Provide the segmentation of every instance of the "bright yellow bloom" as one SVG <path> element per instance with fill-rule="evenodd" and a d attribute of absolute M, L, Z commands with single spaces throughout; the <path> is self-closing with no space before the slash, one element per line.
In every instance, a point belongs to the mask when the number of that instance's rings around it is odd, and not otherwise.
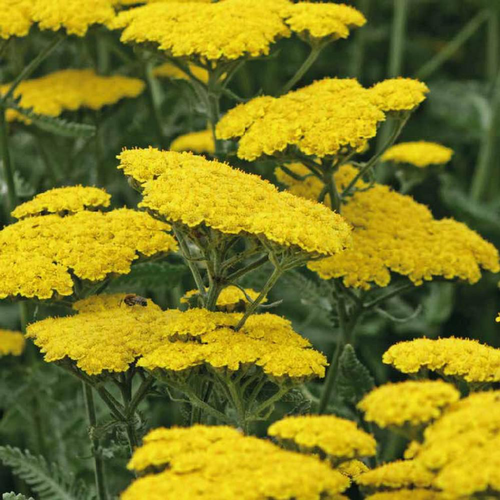
<path fill-rule="evenodd" d="M 236 286 L 231 285 L 223 289 L 218 298 L 216 305 L 222 308 L 229 308 L 234 307 L 242 303 L 249 304 L 249 298 L 254 302 L 260 294 L 252 289 L 245 289 L 245 293 Z M 179 302 L 187 304 L 190 299 L 198 295 L 200 291 L 196 290 L 191 290 L 185 293 Z M 263 302 L 267 302 L 265 298 Z"/>
<path fill-rule="evenodd" d="M 401 490 L 383 492 L 379 492 L 365 498 L 367 500 L 450 500 L 448 497 L 439 492 L 425 489 L 401 489 Z"/>
<path fill-rule="evenodd" d="M 217 368 L 224 368 L 235 372 L 243 365 L 253 364 L 260 367 L 267 375 L 278 378 L 285 377 L 296 379 L 325 376 L 326 357 L 311 347 L 309 341 L 297 334 L 286 319 L 270 314 L 251 315 L 242 329 L 236 332 L 234 328 L 243 315 L 239 313 L 210 312 L 204 309 L 191 309 L 185 312 L 171 311 L 165 328 L 171 342 L 165 343 L 139 360 L 137 364 L 149 370 L 180 371 L 205 364 Z"/>
<path fill-rule="evenodd" d="M 384 464 L 372 470 L 367 471 L 356 478 L 356 483 L 370 490 L 375 489 L 398 489 L 415 487 L 418 488 L 427 488 L 432 486 L 434 475 L 417 462 L 410 460 L 400 460 L 393 462 Z"/>
<path fill-rule="evenodd" d="M 96 110 L 116 103 L 122 99 L 136 97 L 141 94 L 145 86 L 142 80 L 118 75 L 112 76 L 100 76 L 90 69 L 70 69 L 58 71 L 42 77 L 21 82 L 14 93 L 15 98 L 20 98 L 20 106 L 27 109 L 32 108 L 35 113 L 51 116 L 58 116 L 65 111 L 75 111 L 81 108 Z M 7 117 L 9 121 L 20 119 L 26 121 L 20 114 L 13 110 L 8 110 Z M 10 83 L 0 86 L 0 94 L 6 93 L 10 87 Z"/>
<path fill-rule="evenodd" d="M 56 215 L 49 215 L 29 217 L 4 228 L 0 233 L 0 298 L 20 296 L 30 298 L 49 299 L 56 295 L 66 296 L 73 294 L 73 281 L 71 274 L 83 280 L 101 281 L 111 274 L 128 274 L 133 261 L 141 255 L 148 256 L 176 250 L 177 246 L 172 236 L 166 233 L 170 227 L 145 213 L 123 208 L 106 213 L 85 211 L 63 217 Z"/>
<path fill-rule="evenodd" d="M 61 215 L 70 214 L 83 211 L 89 208 L 108 207 L 110 203 L 111 196 L 102 189 L 93 187 L 74 186 L 70 187 L 56 188 L 42 193 L 36 196 L 31 200 L 16 207 L 12 213 L 13 218 L 21 219 L 30 216 L 42 215 L 54 213 Z"/>
<path fill-rule="evenodd" d="M 443 165 L 449 162 L 453 154 L 453 150 L 434 142 L 419 141 L 417 142 L 411 142 L 401 143 L 393 146 L 386 151 L 382 157 L 382 161 L 391 161 L 397 163 L 404 163 L 413 165 L 421 168 L 433 165 Z"/>
<path fill-rule="evenodd" d="M 211 154 L 215 152 L 215 142 L 213 136 L 212 130 L 203 130 L 205 131 L 194 132 L 182 135 L 176 138 L 170 145 L 170 150 L 175 151 L 188 151 L 199 154 L 203 153 L 207 153 Z"/>
<path fill-rule="evenodd" d="M 330 79 L 318 81 L 308 86 L 276 98 L 266 96 L 256 98 L 229 111 L 220 121 L 217 126 L 217 134 L 220 139 L 240 138 L 238 153 L 240 158 L 252 161 L 264 155 L 272 155 L 286 151 L 290 146 L 295 146 L 304 154 L 322 157 L 336 154 L 342 149 L 347 147 L 358 151 L 363 149 L 369 140 L 376 135 L 378 124 L 385 119 L 385 114 L 372 103 L 373 98 L 370 91 L 365 89 L 354 79 Z"/>
<path fill-rule="evenodd" d="M 450 384 L 440 381 L 407 381 L 393 384 L 389 383 L 372 390 L 357 406 L 365 413 L 365 420 L 376 423 L 379 427 L 401 427 L 405 425 L 418 426 L 422 424 L 426 424 L 440 416 L 444 408 L 459 399 L 460 393 Z"/>
<path fill-rule="evenodd" d="M 45 361 L 50 362 L 60 361 L 66 358 L 74 361 L 79 368 L 90 375 L 98 375 L 104 371 L 115 372 L 124 372 L 140 356 L 169 340 L 165 325 L 168 321 L 168 312 L 164 312 L 157 306 L 149 301 L 147 306 L 129 306 L 123 302 L 124 294 L 103 297 L 102 309 L 98 310 L 98 304 L 102 300 L 100 296 L 91 298 L 91 302 L 84 300 L 81 308 L 77 302 L 74 309 L 80 310 L 77 315 L 58 318 L 50 318 L 28 325 L 27 337 L 32 338 L 45 356 Z"/>
<path fill-rule="evenodd" d="M 468 382 L 500 382 L 500 350 L 480 343 L 476 340 L 449 338 L 433 340 L 424 338 L 395 344 L 383 354 L 383 363 L 390 364 L 403 373 L 417 373 L 423 368 L 448 376 L 460 377 Z"/>
<path fill-rule="evenodd" d="M 336 4 L 301 2 L 292 5 L 288 8 L 285 22 L 290 27 L 292 31 L 298 33 L 302 38 L 315 40 L 328 37 L 333 40 L 341 38 L 347 38 L 350 33 L 350 28 L 355 28 L 363 26 L 366 22 L 366 19 L 361 12 L 350 6 L 343 4 Z"/>
<path fill-rule="evenodd" d="M 277 438 L 285 444 L 290 441 L 296 444 L 300 450 L 315 453 L 319 449 L 336 463 L 350 459 L 375 455 L 376 449 L 376 442 L 373 436 L 359 429 L 355 422 L 331 415 L 325 416 L 297 416 L 285 418 L 272 424 L 267 431 L 270 436 Z"/>
<path fill-rule="evenodd" d="M 22 37 L 27 35 L 33 23 L 32 17 L 33 9 L 33 0 L 0 0 L 0 38 L 6 40 L 13 36 Z"/>
<path fill-rule="evenodd" d="M 153 75 L 157 77 L 163 78 L 178 79 L 188 80 L 189 79 L 185 72 L 178 67 L 171 63 L 167 62 L 160 65 L 156 67 L 153 71 Z M 209 75 L 207 70 L 193 64 L 186 65 L 192 74 L 192 75 L 204 83 L 208 82 Z"/>
<path fill-rule="evenodd" d="M 385 80 L 375 85 L 369 90 L 373 103 L 380 109 L 386 113 L 395 112 L 405 112 L 412 111 L 417 108 L 420 103 L 424 101 L 429 90 L 427 86 L 422 82 L 409 78 L 397 78 Z"/>
<path fill-rule="evenodd" d="M 24 350 L 25 344 L 25 340 L 24 335 L 20 332 L 0 329 L 0 357 L 8 355 L 12 355 L 17 356 L 21 355 Z"/>
<path fill-rule="evenodd" d="M 255 57 L 268 54 L 272 43 L 282 37 L 289 36 L 289 31 L 278 12 L 283 8 L 282 3 L 288 6 L 287 2 L 269 2 L 261 0 L 226 0 L 218 3 L 156 3 L 121 12 L 111 25 L 115 29 L 124 29 L 120 40 L 125 43 L 152 43 L 157 45 L 159 50 L 165 51 L 175 57 L 186 57 L 212 61 L 237 59 L 243 57 Z"/>
<path fill-rule="evenodd" d="M 150 149 L 124 150 L 119 157 L 124 173 L 143 185 L 143 200 L 139 205 L 153 211 L 169 221 L 180 223 L 190 227 L 196 227 L 202 224 L 226 234 L 234 235 L 243 234 L 266 239 L 281 246 L 293 248 L 311 254 L 332 255 L 343 250 L 349 240 L 351 229 L 342 217 L 322 205 L 299 198 L 287 193 L 279 192 L 275 186 L 259 177 L 236 170 L 225 164 L 188 153 L 169 152 Z"/>
<path fill-rule="evenodd" d="M 352 459 L 354 460 L 349 460 L 341 463 L 336 469 L 346 475 L 350 478 L 355 479 L 360 475 L 370 470 L 364 463 L 356 459 Z"/>
<path fill-rule="evenodd" d="M 185 429 L 172 428 L 153 431 L 154 439 L 145 438 L 145 444 L 135 451 L 129 466 L 141 470 L 150 465 L 158 467 L 163 464 L 169 467 L 165 471 L 138 479 L 122 494 L 122 500 L 148 499 L 153 500 L 176 500 L 180 498 L 194 498 L 206 500 L 230 500 L 241 498 L 248 500 L 264 500 L 270 498 L 312 500 L 334 496 L 349 487 L 349 479 L 317 458 L 283 450 L 270 442 L 253 437 L 246 437 L 234 430 L 224 427 L 208 427 L 198 425 Z"/>
<path fill-rule="evenodd" d="M 481 278 L 481 268 L 494 272 L 500 271 L 498 249 L 464 224 L 451 219 L 435 220 L 427 207 L 414 201 L 412 197 L 400 194 L 383 185 L 376 185 L 369 190 L 355 193 L 342 207 L 342 214 L 353 227 L 352 243 L 347 250 L 335 256 L 309 263 L 309 268 L 317 272 L 322 279 L 342 278 L 346 286 L 368 289 L 374 283 L 382 288 L 391 282 L 391 271 L 406 276 L 417 285 L 439 276 L 449 280 L 458 279 L 474 283 Z M 335 176 L 339 189 L 343 189 L 357 172 L 353 167 L 343 166 Z M 307 194 L 308 185 L 302 184 L 297 188 L 295 180 L 291 188 L 292 193 Z M 310 197 L 317 197 L 317 187 L 315 183 L 314 190 L 309 192 Z"/>

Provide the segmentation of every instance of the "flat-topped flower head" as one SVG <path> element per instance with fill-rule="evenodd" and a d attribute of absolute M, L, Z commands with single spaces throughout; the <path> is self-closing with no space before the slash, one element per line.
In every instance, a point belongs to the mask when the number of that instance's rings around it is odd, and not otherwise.
<path fill-rule="evenodd" d="M 315 416 L 309 415 L 288 417 L 274 423 L 268 428 L 268 434 L 276 438 L 285 445 L 291 441 L 303 452 L 317 453 L 319 451 L 325 455 L 335 464 L 350 459 L 371 456 L 376 453 L 376 442 L 373 436 L 359 429 L 355 422 L 331 415 L 323 416 Z"/>
<path fill-rule="evenodd" d="M 383 362 L 392 365 L 401 372 L 413 374 L 423 369 L 427 369 L 448 377 L 455 377 L 470 382 L 500 382 L 500 350 L 480 343 L 476 340 L 462 339 L 458 338 L 430 339 L 422 338 L 398 343 L 389 348 L 383 355 Z"/>
<path fill-rule="evenodd" d="M 187 74 L 181 69 L 177 66 L 170 62 L 166 62 L 156 67 L 153 71 L 153 75 L 158 78 L 169 78 L 173 80 L 181 79 L 182 80 L 188 80 L 189 78 Z M 193 64 L 188 64 L 187 67 L 188 71 L 197 79 L 204 83 L 208 82 L 209 75 L 207 70 Z"/>
<path fill-rule="evenodd" d="M 243 366 L 255 365 L 261 368 L 265 374 L 274 378 L 303 379 L 314 377 L 323 377 L 325 372 L 326 358 L 320 353 L 311 348 L 309 341 L 294 332 L 289 321 L 272 314 L 251 315 L 242 329 L 234 332 L 234 328 L 243 315 L 239 313 L 210 312 L 204 309 L 191 309 L 185 312 L 170 311 L 166 331 L 171 341 L 159 347 L 139 360 L 138 365 L 150 370 L 177 372 L 203 365 L 228 370 L 232 372 L 239 370 Z"/>
<path fill-rule="evenodd" d="M 348 243 L 351 229 L 342 217 L 322 205 L 279 191 L 275 186 L 256 175 L 248 174 L 232 168 L 228 165 L 188 153 L 181 153 L 151 149 L 124 150 L 119 156 L 121 163 L 119 167 L 127 175 L 142 185 L 143 201 L 139 204 L 169 221 L 194 228 L 202 224 L 220 232 L 231 235 L 247 235 L 257 238 L 263 238 L 277 245 L 287 248 L 292 248 L 309 255 L 332 255 L 343 250 Z"/>
<path fill-rule="evenodd" d="M 341 463 L 337 466 L 337 470 L 348 476 L 349 478 L 354 479 L 360 475 L 370 470 L 368 466 L 363 462 L 357 459 L 353 459 L 351 460 L 345 461 Z"/>
<path fill-rule="evenodd" d="M 126 274 L 130 272 L 131 264 L 141 256 L 148 257 L 176 250 L 177 244 L 171 235 L 167 233 L 170 227 L 145 213 L 123 208 L 104 213 L 92 211 L 84 211 L 62 217 L 54 214 L 29 217 L 4 228 L 0 233 L 0 298 L 17 297 L 48 299 L 55 297 L 73 295 L 73 277 L 94 282 L 102 280 L 112 274 Z"/>
<path fill-rule="evenodd" d="M 413 489 L 403 489 L 392 491 L 382 491 L 366 497 L 366 500 L 449 500 L 449 497 L 440 492 L 427 489 L 411 488 Z"/>
<path fill-rule="evenodd" d="M 454 151 L 438 143 L 423 141 L 416 142 L 407 142 L 394 145 L 385 152 L 382 157 L 383 161 L 413 165 L 420 168 L 424 168 L 433 165 L 443 165 L 447 163 L 451 160 Z"/>
<path fill-rule="evenodd" d="M 168 335 L 164 330 L 169 315 L 149 300 L 147 306 L 129 306 L 124 302 L 125 294 L 106 296 L 97 296 L 75 304 L 75 309 L 79 311 L 77 315 L 58 318 L 50 318 L 28 325 L 27 337 L 32 338 L 43 354 L 46 362 L 55 362 L 68 359 L 75 363 L 78 368 L 90 375 L 98 375 L 104 372 L 124 372 L 139 357 L 157 347 L 168 339 Z"/>
<path fill-rule="evenodd" d="M 203 131 L 187 133 L 176 138 L 170 145 L 170 150 L 179 152 L 188 151 L 199 154 L 206 153 L 211 154 L 215 152 L 215 143 L 212 131 L 208 129 Z"/>
<path fill-rule="evenodd" d="M 18 219 L 22 219 L 26 217 L 50 214 L 58 214 L 60 215 L 71 214 L 89 209 L 109 206 L 111 196 L 104 190 L 96 187 L 72 186 L 71 187 L 55 188 L 37 195 L 31 200 L 22 204 L 17 206 L 12 213 L 12 216 Z"/>
<path fill-rule="evenodd" d="M 122 500 L 148 499 L 155 500 L 171 500 L 179 498 L 217 499 L 224 498 L 244 498 L 250 500 L 263 500 L 271 498 L 279 498 L 285 500 L 313 498 L 334 498 L 351 484 L 348 478 L 315 457 L 284 450 L 268 441 L 246 436 L 226 427 L 209 427 L 196 425 L 187 429 L 163 429 L 151 440 L 146 436 L 144 445 L 135 451 L 129 466 L 141 470 L 154 465 L 157 472 L 163 463 L 165 471 L 148 475 L 134 481 L 121 496 Z"/>
<path fill-rule="evenodd" d="M 369 90 L 373 103 L 385 113 L 404 112 L 409 112 L 415 109 L 424 101 L 429 90 L 425 83 L 409 78 L 403 78 L 398 78 L 385 80 L 373 86 Z"/>
<path fill-rule="evenodd" d="M 33 23 L 32 15 L 33 13 L 33 0 L 0 0 L 0 38 L 6 40 L 12 37 L 23 37 L 27 35 Z"/>
<path fill-rule="evenodd" d="M 368 471 L 356 477 L 356 483 L 365 489 L 369 490 L 388 489 L 421 488 L 430 488 L 434 479 L 434 475 L 419 463 L 412 460 L 400 460 L 384 464 L 374 469 Z"/>
<path fill-rule="evenodd" d="M 423 443 L 417 450 L 415 460 L 436 474 L 433 486 L 444 491 L 448 498 L 472 498 L 483 494 L 497 496 L 500 492 L 500 478 L 498 472 L 500 465 L 500 390 L 473 394 L 449 407 L 442 417 L 425 430 Z"/>
<path fill-rule="evenodd" d="M 260 293 L 252 289 L 246 289 L 242 290 L 236 286 L 230 285 L 222 290 L 217 300 L 216 304 L 218 308 L 223 308 L 229 312 L 234 308 L 242 304 L 248 304 L 252 301 L 255 301 Z M 185 304 L 189 304 L 191 300 L 199 295 L 199 291 L 195 289 L 196 290 L 191 290 L 185 293 L 180 302 Z M 263 299 L 263 303 L 267 301 L 267 299 Z"/>
<path fill-rule="evenodd" d="M 115 104 L 122 99 L 136 97 L 142 93 L 145 83 L 141 80 L 120 75 L 110 76 L 97 75 L 93 69 L 68 69 L 58 71 L 42 77 L 21 82 L 14 92 L 14 97 L 20 98 L 20 106 L 27 109 L 32 108 L 35 113 L 51 116 L 58 116 L 67 111 L 75 111 L 82 108 L 97 110 L 109 105 Z M 8 110 L 7 119 L 11 121 L 16 119 L 26 121 L 24 117 L 14 110 Z M 6 93 L 10 89 L 10 84 L 0 86 L 0 94 Z"/>
<path fill-rule="evenodd" d="M 111 25 L 114 28 L 123 30 L 121 42 L 138 44 L 145 43 L 155 44 L 159 50 L 166 52 L 174 57 L 181 57 L 204 61 L 234 60 L 243 57 L 256 57 L 268 54 L 272 44 L 280 38 L 289 36 L 289 30 L 279 13 L 290 4 L 281 1 L 269 2 L 261 0 L 227 0 L 216 3 L 180 3 L 174 2 L 154 3 L 119 13 Z"/>
<path fill-rule="evenodd" d="M 351 245 L 341 254 L 308 264 L 309 268 L 317 272 L 322 279 L 342 278 L 346 286 L 368 289 L 374 284 L 384 287 L 391 282 L 391 272 L 406 276 L 415 284 L 419 285 L 436 277 L 441 277 L 448 280 L 459 279 L 475 284 L 481 277 L 481 269 L 498 272 L 500 268 L 498 251 L 494 246 L 464 224 L 451 219 L 435 220 L 428 208 L 409 196 L 400 194 L 383 185 L 376 185 L 371 189 L 357 192 L 342 205 L 342 214 L 354 227 Z M 343 166 L 335 176 L 339 189 L 344 189 L 357 172 L 354 167 Z M 313 197 L 318 196 L 317 186 L 293 183 L 290 191 Z"/>
<path fill-rule="evenodd" d="M 8 330 L 0 329 L 0 357 L 9 355 L 18 356 L 22 354 L 24 350 L 25 346 L 25 337 L 21 332 Z"/>
<path fill-rule="evenodd" d="M 460 393 L 450 384 L 440 381 L 408 381 L 397 383 L 388 383 L 373 390 L 357 405 L 365 414 L 365 419 L 370 422 L 374 422 L 381 427 L 390 427 L 417 426 L 427 424 L 440 416 L 446 407 L 460 398 Z"/>
<path fill-rule="evenodd" d="M 256 98 L 229 111 L 220 121 L 217 126 L 217 134 L 220 139 L 240 138 L 238 149 L 238 157 L 251 161 L 262 156 L 279 154 L 294 146 L 305 154 L 320 157 L 335 155 L 344 148 L 362 150 L 370 139 L 376 135 L 378 124 L 385 120 L 385 115 L 372 101 L 371 92 L 365 89 L 354 79 L 325 79 L 277 98 L 265 96 Z"/>

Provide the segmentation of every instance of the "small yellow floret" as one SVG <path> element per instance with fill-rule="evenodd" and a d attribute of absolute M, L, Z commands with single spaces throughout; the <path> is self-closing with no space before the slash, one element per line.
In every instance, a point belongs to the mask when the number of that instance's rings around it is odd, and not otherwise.
<path fill-rule="evenodd" d="M 188 151 L 199 154 L 203 153 L 207 153 L 211 154 L 215 152 L 215 143 L 212 130 L 207 130 L 185 134 L 178 137 L 171 143 L 170 150 L 179 152 Z"/>
<path fill-rule="evenodd" d="M 450 497 L 442 494 L 442 493 L 431 490 L 423 489 L 402 489 L 394 491 L 379 492 L 366 497 L 366 500 L 450 500 Z"/>
<path fill-rule="evenodd" d="M 20 332 L 0 329 L 0 357 L 8 355 L 12 355 L 17 356 L 21 355 L 24 350 L 25 344 L 25 340 L 24 335 Z"/>
<path fill-rule="evenodd" d="M 217 300 L 217 306 L 227 308 L 227 307 L 236 306 L 241 303 L 249 304 L 249 299 L 254 302 L 260 294 L 252 289 L 245 289 L 245 293 L 237 287 L 232 285 L 223 289 Z M 191 290 L 185 293 L 179 302 L 187 304 L 191 298 L 198 295 L 200 291 L 196 290 Z M 267 302 L 265 298 L 262 303 Z"/>
<path fill-rule="evenodd" d="M 391 147 L 386 151 L 382 157 L 382 161 L 391 161 L 397 163 L 404 163 L 413 165 L 422 168 L 432 165 L 443 165 L 447 163 L 451 160 L 453 153 L 451 149 L 434 142 L 419 141 L 417 142 L 411 142 L 401 143 Z"/>

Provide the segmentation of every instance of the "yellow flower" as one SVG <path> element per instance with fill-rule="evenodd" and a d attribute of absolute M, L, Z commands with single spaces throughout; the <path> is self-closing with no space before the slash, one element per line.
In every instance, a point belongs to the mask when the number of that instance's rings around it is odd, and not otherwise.
<path fill-rule="evenodd" d="M 21 355 L 24 350 L 25 344 L 25 340 L 24 335 L 20 332 L 0 329 L 0 357 L 8 355 L 12 355 L 17 356 Z"/>
<path fill-rule="evenodd" d="M 435 371 L 446 376 L 453 376 L 461 378 L 469 382 L 500 382 L 500 350 L 480 343 L 475 340 L 452 338 L 434 340 L 422 338 L 396 344 L 387 350 L 383 357 L 383 362 L 392 365 L 402 373 L 417 373 L 423 368 Z"/>
<path fill-rule="evenodd" d="M 336 4 L 302 2 L 291 5 L 287 12 L 285 21 L 292 31 L 297 33 L 304 38 L 314 40 L 328 37 L 333 40 L 340 38 L 347 38 L 350 33 L 350 28 L 355 28 L 363 26 L 366 22 L 366 19 L 361 12 L 350 6 L 342 4 Z"/>
<path fill-rule="evenodd" d="M 145 213 L 123 208 L 106 213 L 85 211 L 63 217 L 54 214 L 29 217 L 7 227 L 0 231 L 0 298 L 20 296 L 30 298 L 49 299 L 56 295 L 72 295 L 73 282 L 72 275 L 84 280 L 101 281 L 111 274 L 128 274 L 133 261 L 141 255 L 148 257 L 153 255 L 176 250 L 177 246 L 175 240 L 167 232 L 170 227 Z"/>
<path fill-rule="evenodd" d="M 285 418 L 272 424 L 267 431 L 269 435 L 276 438 L 285 444 L 290 441 L 296 444 L 300 451 L 305 451 L 315 453 L 320 450 L 336 463 L 350 459 L 375 455 L 376 449 L 376 442 L 373 436 L 359 429 L 355 422 L 331 415 L 325 416 L 309 416 L 297 416 Z"/>
<path fill-rule="evenodd" d="M 350 478 L 355 479 L 360 475 L 370 470 L 364 463 L 356 459 L 352 459 L 354 460 L 349 460 L 341 463 L 336 469 L 346 475 Z"/>
<path fill-rule="evenodd" d="M 265 96 L 256 98 L 229 111 L 217 124 L 217 134 L 220 139 L 240 138 L 238 153 L 239 158 L 251 161 L 264 155 L 272 155 L 286 151 L 290 147 L 295 146 L 304 154 L 322 157 L 336 154 L 344 148 L 362 150 L 370 139 L 376 135 L 378 124 L 385 119 L 385 115 L 372 101 L 371 91 L 364 89 L 355 79 L 325 79 L 277 98 Z"/>
<path fill-rule="evenodd" d="M 229 500 L 239 498 L 251 500 L 263 500 L 268 498 L 293 499 L 304 499 L 333 498 L 349 486 L 349 479 L 315 457 L 283 450 L 268 441 L 242 435 L 235 430 L 224 427 L 209 427 L 196 425 L 185 429 L 172 428 L 153 431 L 154 439 L 150 440 L 148 434 L 145 438 L 145 444 L 134 452 L 129 467 L 142 470 L 152 465 L 158 469 L 162 464 L 169 469 L 136 480 L 121 496 L 122 500 L 146 499 L 155 500 L 172 500 L 180 498 L 192 498 L 216 500 Z"/>
<path fill-rule="evenodd" d="M 391 161 L 397 163 L 407 163 L 422 168 L 431 165 L 443 165 L 449 162 L 453 154 L 453 150 L 434 142 L 419 141 L 417 142 L 411 142 L 401 143 L 391 147 L 386 151 L 382 157 L 382 161 Z"/>
<path fill-rule="evenodd" d="M 418 488 L 427 488 L 432 486 L 434 475 L 417 462 L 410 460 L 400 460 L 388 463 L 366 472 L 360 475 L 356 478 L 356 483 L 363 487 L 367 488 L 371 491 L 373 489 L 398 489 L 415 487 Z"/>
<path fill-rule="evenodd" d="M 217 3 L 155 3 L 119 13 L 111 25 L 114 29 L 124 29 L 120 40 L 125 43 L 155 43 L 159 50 L 165 51 L 175 57 L 188 57 L 193 59 L 214 61 L 221 60 L 232 60 L 244 57 L 255 57 L 268 54 L 272 43 L 282 37 L 289 36 L 289 31 L 279 12 L 287 2 L 270 2 L 262 0 L 227 0 Z"/>
<path fill-rule="evenodd" d="M 207 153 L 211 154 L 215 152 L 215 144 L 212 131 L 210 130 L 203 130 L 205 131 L 194 132 L 182 135 L 176 138 L 170 145 L 170 150 L 175 151 L 189 151 L 200 154 L 203 153 Z"/>
<path fill-rule="evenodd" d="M 420 103 L 424 101 L 429 90 L 425 83 L 409 78 L 396 78 L 382 81 L 369 89 L 370 95 L 374 104 L 385 113 L 396 112 L 407 112 L 412 111 L 417 108 Z"/>
<path fill-rule="evenodd" d="M 112 76 L 100 76 L 90 69 L 69 69 L 58 71 L 42 77 L 21 82 L 14 93 L 14 97 L 20 98 L 20 106 L 27 109 L 32 108 L 35 113 L 51 116 L 58 116 L 65 111 L 75 111 L 81 108 L 96 110 L 115 103 L 124 98 L 138 97 L 144 89 L 144 81 L 137 79 L 118 75 Z M 9 110 L 7 117 L 9 121 L 16 119 L 26 121 L 20 114 L 13 110 Z M 10 83 L 0 86 L 0 94 L 6 93 L 10 87 Z"/>
<path fill-rule="evenodd" d="M 49 318 L 29 325 L 27 329 L 27 337 L 32 338 L 45 356 L 45 361 L 54 362 L 69 358 L 82 370 L 90 375 L 98 375 L 104 371 L 113 372 L 124 372 L 140 356 L 169 340 L 165 325 L 168 320 L 168 313 L 163 312 L 159 307 L 149 301 L 147 306 L 129 306 L 123 302 L 125 294 L 93 297 L 82 304 L 76 303 L 74 308 L 80 312 L 73 316 L 58 318 Z M 99 309 L 100 301 L 105 308 Z"/>
<path fill-rule="evenodd" d="M 355 193 L 342 207 L 342 215 L 353 225 L 352 243 L 347 250 L 335 256 L 309 263 L 309 268 L 317 272 L 322 279 L 342 278 L 346 286 L 368 289 L 374 284 L 383 287 L 391 282 L 391 272 L 406 276 L 417 286 L 438 276 L 450 280 L 459 278 L 473 284 L 481 278 L 481 268 L 497 273 L 500 268 L 498 251 L 495 247 L 465 225 L 452 219 L 435 220 L 427 207 L 414 201 L 412 197 L 400 194 L 383 185 L 376 185 L 369 190 Z M 357 172 L 353 167 L 343 166 L 335 176 L 339 189 L 344 188 Z M 308 186 L 292 184 L 291 192 L 307 195 Z M 308 196 L 316 197 L 316 183 Z"/>
<path fill-rule="evenodd" d="M 160 65 L 156 67 L 153 71 L 153 75 L 157 77 L 162 78 L 179 79 L 188 80 L 188 75 L 178 67 L 171 63 L 167 62 Z M 207 84 L 209 75 L 207 70 L 193 64 L 186 65 L 192 74 L 192 75 L 201 81 Z"/>
<path fill-rule="evenodd" d="M 32 16 L 33 3 L 32 0 L 0 0 L 0 38 L 6 40 L 13 36 L 22 37 L 27 35 L 33 23 Z"/>
<path fill-rule="evenodd" d="M 245 289 L 245 293 L 236 286 L 231 285 L 223 289 L 217 300 L 217 307 L 226 308 L 234 307 L 242 303 L 248 304 L 250 299 L 255 302 L 260 293 L 252 289 Z M 188 304 L 190 299 L 198 295 L 199 291 L 197 289 L 186 292 L 180 300 L 181 303 Z M 265 298 L 263 302 L 267 302 Z"/>
<path fill-rule="evenodd" d="M 441 381 L 408 381 L 393 384 L 389 383 L 374 389 L 357 405 L 365 414 L 365 419 L 370 422 L 374 422 L 381 427 L 401 427 L 406 425 L 417 426 L 428 423 L 440 416 L 444 408 L 459 399 L 460 394 L 452 385 Z"/>
<path fill-rule="evenodd" d="M 169 152 L 150 149 L 124 150 L 119 157 L 124 173 L 143 185 L 143 200 L 140 204 L 168 220 L 194 228 L 202 224 L 223 233 L 233 235 L 245 234 L 258 238 L 264 238 L 283 247 L 292 247 L 308 254 L 332 255 L 343 250 L 349 240 L 351 229 L 342 217 L 322 205 L 299 198 L 287 193 L 279 192 L 275 186 L 257 176 L 238 171 L 225 164 L 188 153 Z"/>
<path fill-rule="evenodd" d="M 102 189 L 93 187 L 74 186 L 70 187 L 56 188 L 42 193 L 36 196 L 31 200 L 16 207 L 12 213 L 13 217 L 20 219 L 30 216 L 42 215 L 54 213 L 61 215 L 70 214 L 83 211 L 89 208 L 108 207 L 110 203 L 110 195 Z"/>
<path fill-rule="evenodd" d="M 439 492 L 425 489 L 402 489 L 394 491 L 380 492 L 366 497 L 366 500 L 449 500 L 449 498 Z"/>
<path fill-rule="evenodd" d="M 180 371 L 204 364 L 217 368 L 225 368 L 231 371 L 238 371 L 241 366 L 252 364 L 261 367 L 265 374 L 273 377 L 299 379 L 324 376 L 326 363 L 326 358 L 320 353 L 311 348 L 309 341 L 294 332 L 289 321 L 271 314 L 251 315 L 242 329 L 236 332 L 234 327 L 242 317 L 241 313 L 210 312 L 204 309 L 191 309 L 185 312 L 170 311 L 165 331 L 172 342 L 166 343 L 142 357 L 137 364 L 149 370 Z"/>

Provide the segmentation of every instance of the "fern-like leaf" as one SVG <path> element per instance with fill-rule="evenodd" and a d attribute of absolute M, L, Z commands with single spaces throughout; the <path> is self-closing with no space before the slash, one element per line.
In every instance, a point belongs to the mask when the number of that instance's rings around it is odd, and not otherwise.
<path fill-rule="evenodd" d="M 2 500 L 35 500 L 31 497 L 29 497 L 29 498 L 22 494 L 17 494 L 13 492 L 8 492 L 10 493 L 3 493 Z"/>

